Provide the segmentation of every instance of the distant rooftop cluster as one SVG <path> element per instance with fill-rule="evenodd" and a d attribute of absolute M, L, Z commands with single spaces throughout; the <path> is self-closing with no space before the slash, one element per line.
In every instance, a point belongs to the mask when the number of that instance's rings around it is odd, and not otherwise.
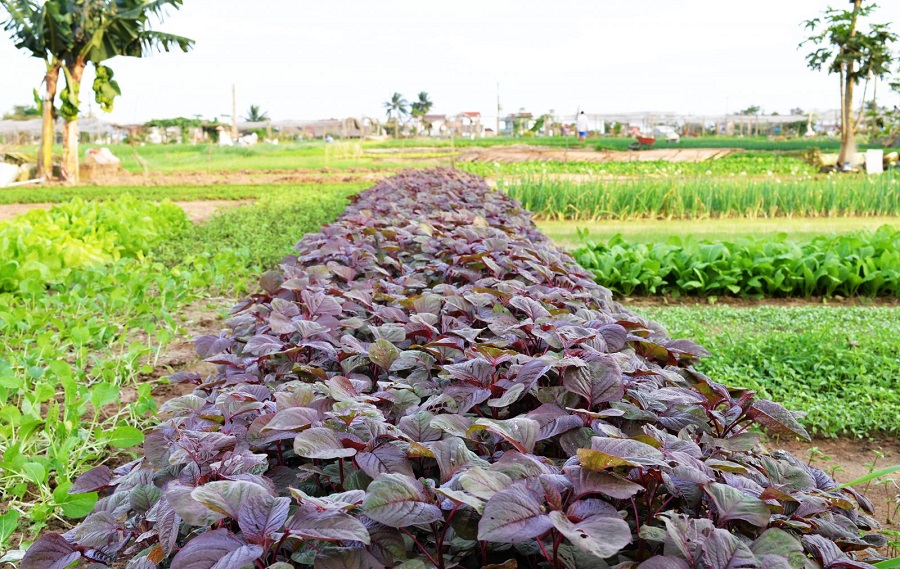
<path fill-rule="evenodd" d="M 143 142 L 158 143 L 207 141 L 218 137 L 212 131 L 243 134 L 257 133 L 259 139 L 282 140 L 366 138 L 384 136 L 393 131 L 393 123 L 368 116 L 306 120 L 271 120 L 252 122 L 240 121 L 235 124 L 192 119 L 171 119 L 140 124 L 118 124 L 95 117 L 87 117 L 80 120 L 80 132 L 93 141 L 110 143 L 123 141 L 132 135 L 139 135 Z M 807 131 L 830 132 L 840 127 L 840 112 L 835 109 L 801 114 L 780 115 L 776 114 L 743 115 L 735 114 L 685 114 L 670 112 L 633 112 L 629 113 L 585 112 L 591 131 L 600 134 L 627 134 L 670 130 L 684 133 L 733 135 L 748 134 L 780 134 L 788 127 L 798 130 L 803 122 Z M 521 110 L 498 117 L 486 117 L 477 111 L 464 111 L 451 114 L 433 113 L 406 119 L 399 126 L 400 133 L 409 136 L 451 137 L 478 138 L 488 136 L 518 136 L 529 132 L 536 136 L 545 136 L 573 134 L 576 114 L 547 113 L 540 115 Z M 16 144 L 33 144 L 40 138 L 41 120 L 35 118 L 27 120 L 0 120 L 0 141 Z"/>

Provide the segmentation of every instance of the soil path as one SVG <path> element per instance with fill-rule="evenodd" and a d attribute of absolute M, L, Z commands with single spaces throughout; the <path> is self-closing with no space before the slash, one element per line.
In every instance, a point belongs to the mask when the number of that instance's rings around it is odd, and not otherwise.
<path fill-rule="evenodd" d="M 866 475 L 870 472 L 870 465 L 874 464 L 876 470 L 900 464 L 900 439 L 892 438 L 877 440 L 841 438 L 839 439 L 815 439 L 810 443 L 794 440 L 771 441 L 765 445 L 768 450 L 786 450 L 798 458 L 830 474 L 838 483 L 846 483 Z M 887 529 L 899 530 L 898 517 L 900 510 L 900 476 L 894 474 L 869 483 L 854 487 L 873 502 L 875 509 L 874 517 Z"/>
<path fill-rule="evenodd" d="M 507 163 L 531 161 L 614 162 L 647 161 L 696 162 L 717 159 L 744 150 L 727 148 L 713 149 L 668 147 L 637 151 L 625 151 L 582 149 L 569 149 L 523 145 L 511 146 L 473 147 L 458 148 L 458 162 L 494 162 Z M 402 147 L 404 148 L 366 149 L 364 155 L 387 157 L 409 154 L 427 154 L 434 155 L 449 154 L 450 149 L 445 147 Z"/>
<path fill-rule="evenodd" d="M 172 202 L 184 210 L 192 222 L 197 223 L 208 220 L 215 212 L 221 208 L 235 207 L 241 205 L 251 203 L 256 200 L 207 200 L 201 201 Z M 57 204 L 45 203 L 38 203 L 36 204 L 6 204 L 0 205 L 0 221 L 5 221 L 34 209 L 48 209 Z"/>

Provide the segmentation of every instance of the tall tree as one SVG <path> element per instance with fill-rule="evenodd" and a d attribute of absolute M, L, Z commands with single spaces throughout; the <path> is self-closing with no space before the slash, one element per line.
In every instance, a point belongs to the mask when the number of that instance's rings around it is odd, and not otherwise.
<path fill-rule="evenodd" d="M 399 138 L 399 123 L 400 119 L 408 115 L 408 102 L 399 92 L 395 92 L 392 96 L 390 100 L 384 103 L 388 119 L 394 121 L 395 138 Z"/>
<path fill-rule="evenodd" d="M 867 21 L 877 7 L 876 3 L 852 0 L 853 7 L 848 10 L 829 7 L 823 17 L 808 20 L 803 24 L 812 34 L 800 47 L 809 44 L 815 49 L 807 57 L 807 64 L 811 69 L 819 71 L 824 69 L 830 74 L 837 74 L 840 79 L 841 105 L 841 148 L 838 160 L 839 165 L 845 164 L 856 151 L 855 136 L 858 120 L 853 111 L 854 88 L 863 80 L 883 78 L 889 74 L 894 61 L 892 46 L 899 37 L 891 31 L 888 23 L 875 23 Z"/>
<path fill-rule="evenodd" d="M 3 27 L 11 36 L 17 48 L 27 51 L 31 56 L 42 60 L 46 66 L 43 82 L 43 93 L 37 97 L 41 102 L 42 128 L 41 146 L 38 155 L 38 176 L 51 178 L 53 168 L 52 151 L 55 134 L 55 121 L 56 115 L 55 102 L 60 71 L 63 64 L 60 54 L 67 52 L 70 48 L 72 40 L 71 25 L 71 18 L 60 10 L 59 2 L 36 2 L 32 0 L 0 0 L 0 5 L 6 12 L 6 17 L 2 22 Z"/>
<path fill-rule="evenodd" d="M 12 111 L 5 113 L 2 117 L 3 120 L 18 120 L 16 121 L 28 120 L 40 117 L 41 113 L 39 107 L 32 105 L 14 105 Z"/>
<path fill-rule="evenodd" d="M 78 113 L 80 102 L 79 95 L 83 73 L 88 64 L 93 64 L 98 72 L 93 87 L 96 100 L 104 110 L 111 111 L 114 97 L 119 94 L 118 85 L 112 79 L 112 70 L 101 63 L 117 56 L 144 57 L 153 51 L 168 51 L 177 47 L 186 53 L 193 45 L 193 39 L 151 30 L 153 23 L 161 19 L 167 7 L 179 8 L 184 0 L 45 0 L 65 6 L 64 12 L 71 18 L 72 43 L 61 56 L 67 86 L 61 93 L 62 104 L 60 112 L 65 120 L 63 131 L 63 178 L 68 181 L 78 181 Z"/>
<path fill-rule="evenodd" d="M 433 106 L 433 102 L 431 101 L 427 92 L 422 91 L 418 95 L 418 100 L 413 102 L 411 105 L 411 115 L 415 118 L 424 123 L 424 118 L 429 112 Z M 430 129 L 430 125 L 424 125 Z"/>

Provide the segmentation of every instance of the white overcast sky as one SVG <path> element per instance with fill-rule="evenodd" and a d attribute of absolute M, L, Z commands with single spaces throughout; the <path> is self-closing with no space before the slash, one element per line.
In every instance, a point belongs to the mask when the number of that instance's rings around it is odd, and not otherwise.
<path fill-rule="evenodd" d="M 305 119 L 384 114 L 383 104 L 395 90 L 412 100 L 422 89 L 430 94 L 436 114 L 481 110 L 490 124 L 495 114 L 498 81 L 504 113 L 525 108 L 532 112 L 574 113 L 577 108 L 591 112 L 661 111 L 710 114 L 732 112 L 754 104 L 783 113 L 794 107 L 821 109 L 839 107 L 837 78 L 808 70 L 798 44 L 806 35 L 800 22 L 822 13 L 829 4 L 844 8 L 847 0 L 628 0 L 319 0 L 185 0 L 182 10 L 171 13 L 159 29 L 192 37 L 198 42 L 191 53 L 162 53 L 143 60 L 119 57 L 110 63 L 124 92 L 109 120 L 123 123 L 198 114 L 208 118 L 231 113 L 231 84 L 236 82 L 239 114 L 244 115 L 250 104 L 259 104 L 274 119 Z M 43 64 L 17 51 L 8 39 L 0 36 L 0 112 L 32 101 L 32 90 L 41 82 Z M 876 19 L 891 22 L 900 21 L 900 0 L 883 0 Z M 86 75 L 82 98 L 89 101 L 92 74 Z M 896 94 L 886 102 L 900 102 Z"/>

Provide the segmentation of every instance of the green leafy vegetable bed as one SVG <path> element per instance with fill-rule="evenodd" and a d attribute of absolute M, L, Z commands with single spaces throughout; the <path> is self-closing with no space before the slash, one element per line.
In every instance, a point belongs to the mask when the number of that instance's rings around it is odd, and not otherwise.
<path fill-rule="evenodd" d="M 107 264 L 123 257 L 135 258 L 146 254 L 153 246 L 186 230 L 189 223 L 184 212 L 170 203 L 156 204 L 127 196 L 107 203 L 86 202 L 80 199 L 53 207 L 49 210 L 34 210 L 6 222 L 0 223 L 0 292 L 22 291 L 38 295 L 47 284 L 60 284 L 73 271 Z"/>
<path fill-rule="evenodd" d="M 785 234 L 738 240 L 733 242 L 672 238 L 665 244 L 627 243 L 619 235 L 607 242 L 580 248 L 573 253 L 579 263 L 594 273 L 597 282 L 622 295 L 676 295 L 761 297 L 860 296 L 897 296 L 900 292 L 900 232 L 886 225 L 876 231 L 860 231 L 845 235 L 817 237 L 809 241 L 790 241 Z"/>
<path fill-rule="evenodd" d="M 143 440 L 140 429 L 156 409 L 148 377 L 161 350 L 179 334 L 180 308 L 210 296 L 243 292 L 251 275 L 273 266 L 292 251 L 296 236 L 315 230 L 338 215 L 359 185 L 273 186 L 258 203 L 223 212 L 204 226 L 189 226 L 178 207 L 156 205 L 131 198 L 101 203 L 73 202 L 46 212 L 33 212 L 0 226 L 0 235 L 17 237 L 2 244 L 30 269 L 11 291 L 0 294 L 0 485 L 4 506 L 0 513 L 0 549 L 17 527 L 27 533 L 40 530 L 56 516 L 82 517 L 92 510 L 97 494 L 67 494 L 76 473 L 119 448 L 131 447 Z M 89 262 L 75 265 L 72 251 L 93 250 Z M 134 392 L 130 402 L 121 401 L 127 391 Z"/>
<path fill-rule="evenodd" d="M 704 359 L 698 367 L 705 373 L 727 383 L 744 385 L 791 408 L 808 413 L 801 421 L 811 433 L 821 436 L 868 436 L 900 434 L 900 357 L 900 307 L 837 307 L 825 306 L 737 308 L 722 306 L 698 307 L 641 308 L 639 312 L 664 324 L 673 335 L 693 338 L 710 351 L 712 356 Z"/>

